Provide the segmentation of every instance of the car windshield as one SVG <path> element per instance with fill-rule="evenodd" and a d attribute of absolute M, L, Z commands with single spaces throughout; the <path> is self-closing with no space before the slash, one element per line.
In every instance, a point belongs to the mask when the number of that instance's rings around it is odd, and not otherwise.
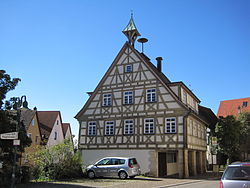
<path fill-rule="evenodd" d="M 250 166 L 237 166 L 233 167 L 228 167 L 222 179 L 227 180 L 250 180 Z"/>

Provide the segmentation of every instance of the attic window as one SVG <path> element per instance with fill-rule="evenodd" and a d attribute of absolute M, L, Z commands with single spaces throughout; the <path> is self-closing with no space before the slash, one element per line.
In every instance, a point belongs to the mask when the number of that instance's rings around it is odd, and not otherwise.
<path fill-rule="evenodd" d="M 242 105 L 242 109 L 243 108 L 247 107 L 248 102 L 246 101 L 244 101 Z"/>
<path fill-rule="evenodd" d="M 133 68 L 131 64 L 130 65 L 126 65 L 125 68 L 125 72 L 128 73 L 133 71 Z"/>

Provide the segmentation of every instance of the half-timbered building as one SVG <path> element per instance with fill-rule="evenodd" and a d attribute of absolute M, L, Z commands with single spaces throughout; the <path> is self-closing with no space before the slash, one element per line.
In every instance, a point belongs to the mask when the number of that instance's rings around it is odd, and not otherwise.
<path fill-rule="evenodd" d="M 113 62 L 93 92 L 89 93 L 90 97 L 82 108 L 75 117 L 79 122 L 79 147 L 86 165 L 91 164 L 101 158 L 109 156 L 132 156 L 137 158 L 140 164 L 143 175 L 144 174 L 160 177 L 176 175 L 181 178 L 204 172 L 206 168 L 206 128 L 209 123 L 199 115 L 199 105 L 200 101 L 190 89 L 182 82 L 172 82 L 162 73 L 161 69 L 162 57 L 156 57 L 157 65 L 155 66 L 146 55 L 136 50 L 134 46 L 136 39 L 140 35 L 131 16 L 128 26 L 122 31 L 128 38 Z"/>

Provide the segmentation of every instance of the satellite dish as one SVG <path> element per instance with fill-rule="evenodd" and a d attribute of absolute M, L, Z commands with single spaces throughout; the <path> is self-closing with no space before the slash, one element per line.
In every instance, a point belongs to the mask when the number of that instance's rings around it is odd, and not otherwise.
<path fill-rule="evenodd" d="M 137 41 L 140 43 L 142 43 L 142 54 L 144 51 L 144 43 L 148 42 L 148 39 L 146 38 L 139 38 Z"/>

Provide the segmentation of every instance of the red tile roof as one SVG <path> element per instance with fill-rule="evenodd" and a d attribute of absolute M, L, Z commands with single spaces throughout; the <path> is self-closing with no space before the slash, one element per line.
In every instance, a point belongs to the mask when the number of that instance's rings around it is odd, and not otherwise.
<path fill-rule="evenodd" d="M 231 115 L 238 116 L 239 113 L 244 112 L 250 112 L 250 97 L 246 98 L 245 98 L 229 100 L 221 101 L 220 104 L 219 109 L 217 115 L 217 117 L 223 116 L 224 117 Z"/>

